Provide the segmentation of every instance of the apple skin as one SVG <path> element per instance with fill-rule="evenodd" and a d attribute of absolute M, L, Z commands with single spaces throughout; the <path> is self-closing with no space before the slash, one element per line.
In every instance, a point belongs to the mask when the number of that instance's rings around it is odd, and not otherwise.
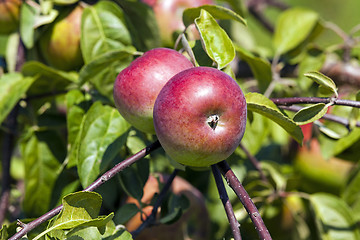
<path fill-rule="evenodd" d="M 81 26 L 81 18 L 83 11 L 83 7 L 78 4 L 71 12 L 59 17 L 45 32 L 39 41 L 41 53 L 45 60 L 49 65 L 58 69 L 66 71 L 75 70 L 79 68 L 83 65 L 83 60 L 81 52 L 80 44 Z"/>
<path fill-rule="evenodd" d="M 180 72 L 186 69 L 194 67 L 192 63 L 183 55 L 174 50 L 166 48 L 156 48 L 146 52 L 141 56 L 136 59 L 126 68 L 119 73 L 115 81 L 113 93 L 115 104 L 121 115 L 131 124 L 136 128 L 144 132 L 153 134 L 155 132 L 153 122 L 153 109 L 156 98 L 162 88 L 171 77 Z"/>
<path fill-rule="evenodd" d="M 15 31 L 18 27 L 19 23 L 20 11 L 20 7 L 23 1 L 19 0 L 1 0 L 0 3 L 0 34 L 8 34 Z"/>
<path fill-rule="evenodd" d="M 159 28 L 161 37 L 163 44 L 167 46 L 171 46 L 174 42 L 172 36 L 173 32 L 178 30 L 183 31 L 185 27 L 182 21 L 182 16 L 184 9 L 198 7 L 207 4 L 214 4 L 213 0 L 141 0 L 148 5 L 153 9 Z M 192 32 L 196 31 L 195 27 Z"/>
<path fill-rule="evenodd" d="M 233 153 L 239 144 L 243 136 L 246 126 L 247 110 L 246 101 L 242 91 L 236 81 L 225 73 L 214 68 L 206 67 L 197 67 L 183 71 L 175 76 L 163 87 L 156 100 L 154 107 L 154 124 L 156 133 L 159 140 L 166 153 L 174 160 L 186 166 L 197 167 L 206 167 L 226 159 Z M 218 117 L 216 125 L 213 120 Z"/>

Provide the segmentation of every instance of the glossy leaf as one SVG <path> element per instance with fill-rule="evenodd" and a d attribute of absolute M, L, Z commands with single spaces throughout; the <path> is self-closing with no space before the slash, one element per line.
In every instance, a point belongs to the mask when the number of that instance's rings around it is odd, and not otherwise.
<path fill-rule="evenodd" d="M 37 81 L 33 84 L 29 90 L 29 94 L 39 94 L 50 93 L 50 92 L 54 93 L 65 90 L 70 84 L 77 82 L 77 73 L 65 72 L 51 68 L 39 62 L 33 61 L 29 61 L 24 64 L 21 70 L 24 76 L 37 77 Z"/>
<path fill-rule="evenodd" d="M 125 24 L 125 19 L 123 11 L 116 3 L 109 1 L 101 1 L 92 6 L 85 8 L 82 15 L 81 34 L 81 47 L 85 64 L 89 63 L 97 57 L 107 52 L 122 49 L 122 48 L 131 44 L 131 39 L 130 34 Z"/>
<path fill-rule="evenodd" d="M 258 82 L 258 86 L 261 92 L 265 92 L 265 91 L 269 85 L 272 80 L 271 64 L 266 60 L 262 58 L 254 56 L 253 54 L 242 48 L 238 47 L 237 46 L 236 50 L 239 55 L 240 58 L 248 64 L 255 78 Z"/>
<path fill-rule="evenodd" d="M 188 8 L 184 10 L 183 15 L 183 20 L 184 24 L 186 27 L 193 23 L 195 19 L 199 17 L 200 14 L 201 16 L 201 10 L 205 10 L 211 14 L 215 19 L 228 20 L 234 20 L 246 25 L 246 21 L 243 17 L 229 9 L 221 6 L 215 5 L 202 5 L 202 6 L 194 8 Z"/>
<path fill-rule="evenodd" d="M 248 111 L 256 112 L 274 121 L 290 134 L 295 140 L 301 144 L 303 139 L 303 135 L 300 127 L 294 122 L 282 113 L 272 101 L 267 98 L 263 95 L 258 93 L 247 93 L 245 96 L 247 103 Z"/>
<path fill-rule="evenodd" d="M 206 11 L 201 9 L 200 17 L 196 18 L 195 21 L 196 26 L 200 33 L 202 43 L 205 50 L 208 55 L 217 65 L 218 69 L 222 69 L 234 59 L 235 55 L 235 49 L 231 40 L 226 33 L 218 24 L 215 19 L 211 15 L 211 14 Z"/>
<path fill-rule="evenodd" d="M 87 187 L 90 183 L 96 179 L 101 170 L 100 165 L 104 159 L 105 154 L 108 148 L 118 139 L 123 139 L 119 142 L 125 143 L 127 132 L 130 126 L 114 107 L 104 106 L 99 102 L 95 102 L 91 107 L 87 113 L 83 121 L 81 130 L 79 131 L 80 137 L 78 138 L 79 142 L 77 158 L 78 173 L 83 187 Z M 109 156 L 113 157 L 117 153 L 114 148 L 114 152 Z M 108 158 L 106 162 L 110 162 Z"/>
<path fill-rule="evenodd" d="M 283 12 L 279 17 L 276 24 L 273 42 L 277 54 L 282 54 L 288 51 L 293 49 L 302 43 L 310 34 L 316 25 L 319 20 L 319 16 L 316 12 L 302 8 L 292 8 Z"/>
<path fill-rule="evenodd" d="M 29 215 L 36 216 L 43 214 L 48 210 L 51 198 L 52 191 L 56 180 L 60 172 L 61 166 L 60 161 L 64 159 L 57 159 L 57 158 L 63 149 L 58 149 L 59 139 L 57 139 L 55 135 L 50 132 L 32 132 L 27 138 L 23 140 L 21 147 L 22 157 L 25 162 L 25 190 L 24 209 Z"/>
<path fill-rule="evenodd" d="M 25 96 L 25 94 L 30 87 L 36 79 L 35 77 L 24 77 L 19 73 L 8 73 L 10 74 L 5 74 L 0 77 L 0 123 L 4 121 L 4 120 L 20 99 Z"/>
<path fill-rule="evenodd" d="M 317 83 L 322 87 L 336 95 L 336 98 L 338 95 L 336 86 L 332 79 L 319 72 L 315 71 L 310 71 L 312 72 L 305 73 L 304 75 Z"/>
<path fill-rule="evenodd" d="M 114 82 L 119 72 L 130 64 L 136 51 L 133 47 L 124 47 L 124 49 L 115 51 L 111 51 L 104 54 L 96 58 L 84 66 L 81 70 L 79 76 L 80 85 L 81 85 L 87 82 L 90 82 L 95 85 L 96 89 L 102 94 L 112 100 Z"/>
<path fill-rule="evenodd" d="M 313 122 L 321 118 L 326 114 L 328 107 L 328 105 L 326 105 L 323 103 L 317 103 L 319 104 L 315 104 L 308 107 L 305 107 L 298 111 L 293 117 L 293 121 L 297 123 L 298 125 L 302 125 Z"/>
<path fill-rule="evenodd" d="M 317 193 L 310 196 L 310 202 L 315 211 L 315 215 L 317 223 L 317 228 L 321 239 L 335 240 L 344 239 L 351 240 L 360 239 L 360 230 L 356 226 L 352 212 L 348 205 L 341 199 L 335 196 L 328 194 L 321 193 Z"/>

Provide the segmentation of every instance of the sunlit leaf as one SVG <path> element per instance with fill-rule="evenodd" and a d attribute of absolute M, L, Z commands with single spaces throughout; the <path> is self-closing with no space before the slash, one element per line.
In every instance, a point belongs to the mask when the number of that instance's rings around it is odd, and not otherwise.
<path fill-rule="evenodd" d="M 22 40 L 24 44 L 27 48 L 32 48 L 34 44 L 34 28 L 37 12 L 35 8 L 31 6 L 25 1 L 21 6 L 21 10 L 20 17 L 21 18 L 20 23 L 20 35 Z"/>
<path fill-rule="evenodd" d="M 116 3 L 109 1 L 101 1 L 93 5 L 84 9 L 82 16 L 81 33 L 81 47 L 85 64 L 89 63 L 97 57 L 107 52 L 122 49 L 122 48 L 131 44 L 131 39 L 130 34 L 125 24 L 125 19 L 123 11 Z"/>
<path fill-rule="evenodd" d="M 206 10 L 210 14 L 216 19 L 221 19 L 225 20 L 226 19 L 230 20 L 234 20 L 246 25 L 246 21 L 243 17 L 229 9 L 218 5 L 202 5 L 202 6 L 194 8 L 188 8 L 184 10 L 183 15 L 183 21 L 185 26 L 189 26 L 190 24 L 194 23 L 194 20 L 201 14 L 201 10 Z"/>
<path fill-rule="evenodd" d="M 117 153 L 116 149 L 112 149 L 112 143 L 118 149 L 119 145 L 123 145 L 125 143 L 127 132 L 130 126 L 114 107 L 104 106 L 99 102 L 95 102 L 91 107 L 87 113 L 83 121 L 81 130 L 79 132 L 79 136 L 78 140 L 79 142 L 77 158 L 78 170 L 79 176 L 83 187 L 87 187 L 90 183 L 96 179 L 101 170 L 100 168 L 100 164 L 104 164 L 102 161 L 110 162 L 114 158 Z M 109 149 L 114 151 L 107 150 Z"/>
<path fill-rule="evenodd" d="M 0 77 L 0 123 L 4 121 L 4 120 L 20 99 L 25 96 L 25 94 L 32 84 L 36 79 L 35 77 L 24 77 L 19 73 L 8 73 L 10 74 L 5 74 Z"/>
<path fill-rule="evenodd" d="M 282 12 L 278 19 L 276 24 L 273 42 L 277 53 L 282 54 L 288 51 L 293 49 L 303 42 L 310 34 L 315 27 L 319 19 L 318 13 L 313 11 L 302 8 L 291 8 L 283 12 Z"/>
<path fill-rule="evenodd" d="M 275 122 L 279 125 L 291 135 L 295 140 L 301 144 L 303 139 L 303 135 L 300 127 L 294 122 L 282 113 L 272 101 L 267 98 L 263 95 L 258 93 L 247 93 L 245 96 L 247 103 L 247 109 L 250 111 L 256 112 L 270 119 Z"/>
<path fill-rule="evenodd" d="M 320 86 L 333 93 L 337 96 L 336 97 L 338 96 L 337 89 L 336 85 L 335 84 L 332 79 L 319 72 L 315 71 L 310 71 L 312 72 L 305 73 L 304 75 L 319 84 Z"/>
<path fill-rule="evenodd" d="M 218 69 L 222 69 L 234 59 L 235 55 L 235 49 L 231 40 L 226 33 L 218 24 L 215 19 L 211 15 L 211 14 L 206 11 L 201 9 L 200 17 L 196 18 L 195 21 L 196 26 L 200 33 L 203 46 L 206 52 L 211 59 L 217 63 Z"/>
<path fill-rule="evenodd" d="M 328 107 L 326 104 L 322 103 L 318 103 L 307 107 L 305 107 L 298 111 L 293 117 L 293 121 L 297 123 L 298 125 L 302 125 L 313 122 L 321 118 L 326 114 Z"/>
<path fill-rule="evenodd" d="M 352 212 L 348 205 L 341 199 L 333 195 L 321 193 L 317 193 L 310 196 L 310 200 L 311 204 L 314 209 L 317 223 L 317 228 L 321 239 L 335 240 L 346 239 L 350 240 L 354 239 L 360 239 L 360 232 L 359 228 L 355 227 L 356 225 Z"/>

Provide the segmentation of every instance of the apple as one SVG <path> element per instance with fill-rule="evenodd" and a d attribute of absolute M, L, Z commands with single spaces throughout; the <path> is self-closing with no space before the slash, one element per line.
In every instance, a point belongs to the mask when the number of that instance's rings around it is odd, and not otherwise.
<path fill-rule="evenodd" d="M 156 48 L 146 52 L 141 56 L 136 59 L 126 68 L 119 73 L 115 81 L 113 93 L 115 104 L 121 115 L 131 124 L 136 128 L 147 133 L 155 133 L 153 122 L 153 108 L 157 95 L 168 80 L 176 74 L 186 69 L 193 67 L 193 64 L 183 55 L 174 50 L 166 48 Z"/>
<path fill-rule="evenodd" d="M 214 68 L 206 67 L 196 67 L 182 71 L 169 80 L 160 92 L 155 102 L 154 109 L 154 123 L 156 134 L 161 144 L 165 151 L 172 159 L 185 166 L 198 167 L 206 167 L 226 159 L 233 153 L 239 144 L 245 131 L 247 112 L 246 100 L 241 89 L 235 80 L 225 73 Z"/>
<path fill-rule="evenodd" d="M 189 199 L 189 207 L 177 221 L 171 224 L 162 224 L 146 228 L 137 236 L 136 240 L 167 240 L 171 235 L 173 240 L 183 240 L 186 236 L 192 239 L 204 240 L 209 239 L 210 227 L 210 220 L 206 206 L 205 200 L 201 192 L 184 179 L 178 176 L 176 176 L 173 181 L 170 190 L 174 194 L 179 195 L 183 194 Z M 156 193 L 160 193 L 159 181 L 163 184 L 166 182 L 169 176 L 165 174 L 151 174 L 149 177 L 143 189 L 143 195 L 141 202 L 147 206 L 142 208 L 142 213 L 138 213 L 125 224 L 127 230 L 131 232 L 137 229 L 145 218 L 151 214 L 153 207 L 150 205 Z M 129 196 L 126 201 L 128 203 L 133 203 L 140 207 L 141 205 L 139 201 Z M 159 207 L 158 214 L 160 216 L 161 212 L 161 208 Z M 197 224 L 195 229 L 192 225 L 194 222 Z M 186 230 L 188 226 L 192 231 Z"/>
<path fill-rule="evenodd" d="M 202 5 L 209 4 L 214 4 L 213 0 L 141 0 L 148 5 L 153 9 L 159 27 L 161 38 L 165 46 L 170 46 L 174 43 L 172 35 L 174 31 L 184 31 L 185 27 L 182 21 L 182 16 L 184 9 L 198 7 Z M 192 32 L 196 31 L 195 27 Z"/>
<path fill-rule="evenodd" d="M 17 29 L 19 24 L 20 8 L 22 1 L 20 0 L 1 0 L 0 3 L 0 34 L 8 34 L 16 30 Z"/>
<path fill-rule="evenodd" d="M 64 71 L 75 70 L 83 65 L 83 60 L 81 52 L 80 44 L 81 26 L 81 18 L 83 11 L 83 7 L 79 5 L 73 9 L 69 12 L 66 12 L 62 15 L 57 18 L 54 23 L 51 24 L 39 41 L 41 53 L 47 63 L 51 66 Z"/>

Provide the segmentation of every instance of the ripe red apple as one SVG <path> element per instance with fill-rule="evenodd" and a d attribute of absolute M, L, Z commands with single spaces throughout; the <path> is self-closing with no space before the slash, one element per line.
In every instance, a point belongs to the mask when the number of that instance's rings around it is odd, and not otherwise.
<path fill-rule="evenodd" d="M 178 30 L 182 31 L 185 29 L 184 25 L 182 21 L 182 14 L 185 8 L 189 8 L 198 7 L 202 5 L 209 4 L 213 4 L 213 0 L 141 0 L 145 3 L 152 7 L 158 24 L 162 40 L 165 45 L 171 46 L 173 42 L 172 36 L 173 32 Z M 193 31 L 196 31 L 195 27 Z"/>
<path fill-rule="evenodd" d="M 22 1 L 20 0 L 1 0 L 0 3 L 0 34 L 8 34 L 16 30 L 19 24 L 20 8 Z"/>
<path fill-rule="evenodd" d="M 186 69 L 193 67 L 193 65 L 186 57 L 174 50 L 165 48 L 157 48 L 148 51 L 136 59 L 126 68 L 120 72 L 115 81 L 113 93 L 115 104 L 120 113 L 128 122 L 141 131 L 149 133 L 155 133 L 153 122 L 153 109 L 156 97 L 168 80 L 176 74 Z"/>
<path fill-rule="evenodd" d="M 81 18 L 83 10 L 82 6 L 78 5 L 75 9 L 68 13 L 67 12 L 63 15 L 56 19 L 54 23 L 46 30 L 44 34 L 40 39 L 40 47 L 41 53 L 45 59 L 48 64 L 58 69 L 66 71 L 75 70 L 82 66 L 83 62 L 80 46 L 81 24 Z"/>
<path fill-rule="evenodd" d="M 245 131 L 247 111 L 246 101 L 242 91 L 236 81 L 223 72 L 214 68 L 206 67 L 197 67 L 195 68 L 187 69 L 176 75 L 163 87 L 156 100 L 154 107 L 154 125 L 157 136 L 162 146 L 168 155 L 174 160 L 184 165 L 195 167 L 206 167 L 226 159 L 231 155 L 239 144 Z"/>

